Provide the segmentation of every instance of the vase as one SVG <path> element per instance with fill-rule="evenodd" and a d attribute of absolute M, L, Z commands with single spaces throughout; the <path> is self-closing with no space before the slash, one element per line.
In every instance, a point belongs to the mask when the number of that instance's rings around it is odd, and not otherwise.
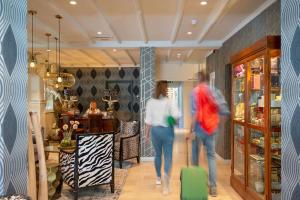
<path fill-rule="evenodd" d="M 61 142 L 61 144 L 60 142 L 61 147 L 66 147 L 71 146 L 71 135 L 68 133 L 64 133 L 64 137 Z"/>

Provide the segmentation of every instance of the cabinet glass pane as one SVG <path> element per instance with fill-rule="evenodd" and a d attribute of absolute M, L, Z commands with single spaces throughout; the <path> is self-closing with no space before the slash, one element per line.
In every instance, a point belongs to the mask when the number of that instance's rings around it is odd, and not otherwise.
<path fill-rule="evenodd" d="M 249 94 L 249 115 L 250 123 L 257 125 L 263 126 L 264 124 L 264 72 L 264 57 L 260 57 L 250 61 L 250 73 Z"/>
<path fill-rule="evenodd" d="M 254 129 L 250 129 L 249 137 L 249 141 L 248 148 L 249 153 L 248 180 L 248 186 L 258 193 L 259 195 L 263 195 L 265 191 L 265 182 L 264 177 L 265 151 L 264 152 L 265 147 L 264 142 L 265 138 L 263 133 L 259 131 Z"/>
<path fill-rule="evenodd" d="M 243 126 L 236 124 L 234 126 L 234 174 L 241 179 L 244 180 L 245 177 L 244 172 L 244 161 L 245 149 L 244 130 L 244 126 Z"/>
<path fill-rule="evenodd" d="M 240 65 L 235 66 L 233 72 L 233 105 L 234 119 L 240 121 L 244 121 L 245 116 L 244 113 L 245 108 L 244 110 L 245 84 L 245 70 L 246 66 L 244 64 L 240 64 Z"/>
<path fill-rule="evenodd" d="M 280 78 L 280 57 L 272 57 L 270 61 L 271 64 L 270 83 L 271 92 L 270 97 L 270 119 L 271 137 L 270 141 L 271 145 L 271 189 L 272 199 L 280 199 L 281 191 L 281 134 L 281 92 L 280 87 L 281 89 Z"/>

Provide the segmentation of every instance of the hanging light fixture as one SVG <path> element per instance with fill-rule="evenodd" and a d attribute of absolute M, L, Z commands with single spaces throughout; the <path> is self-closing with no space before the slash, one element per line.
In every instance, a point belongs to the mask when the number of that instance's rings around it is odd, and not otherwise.
<path fill-rule="evenodd" d="M 61 68 L 60 61 L 60 21 L 62 18 L 62 16 L 58 15 L 54 16 L 58 19 L 58 24 L 59 28 L 58 33 L 58 76 L 57 81 L 58 83 L 62 83 L 62 78 L 60 72 L 60 66 Z"/>
<path fill-rule="evenodd" d="M 31 54 L 30 67 L 34 68 L 36 63 L 36 61 L 34 57 L 33 48 L 33 17 L 36 13 L 37 15 L 37 12 L 33 10 L 29 10 L 28 13 L 29 14 L 31 15 L 32 27 L 31 26 L 32 30 L 31 37 L 32 35 L 31 42 Z"/>
<path fill-rule="evenodd" d="M 48 87 L 49 86 L 54 87 L 59 90 L 60 89 L 62 89 L 66 87 L 68 88 L 72 87 L 75 83 L 75 78 L 73 74 L 69 73 L 65 73 L 61 72 L 60 52 L 60 39 L 61 31 L 60 20 L 63 18 L 59 15 L 54 16 L 58 19 L 59 30 L 58 33 L 58 37 L 55 37 L 56 49 L 56 66 L 57 72 L 55 73 L 49 73 L 49 77 L 48 75 L 46 79 Z"/>
<path fill-rule="evenodd" d="M 49 77 L 50 75 L 50 62 L 49 58 L 50 60 L 49 56 L 50 50 L 50 46 L 49 41 L 50 43 L 50 38 L 51 34 L 49 33 L 44 34 L 47 36 L 47 63 L 46 61 L 47 65 L 46 68 L 47 66 L 46 76 Z"/>

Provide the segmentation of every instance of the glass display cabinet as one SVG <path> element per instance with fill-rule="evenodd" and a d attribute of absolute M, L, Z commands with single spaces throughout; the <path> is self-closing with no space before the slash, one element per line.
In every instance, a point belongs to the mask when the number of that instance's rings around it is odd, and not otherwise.
<path fill-rule="evenodd" d="M 232 74 L 232 101 L 231 106 L 232 116 L 231 123 L 232 163 L 231 184 L 236 191 L 245 199 L 258 200 L 272 200 L 280 199 L 281 185 L 281 178 L 280 174 L 281 168 L 281 114 L 280 55 L 280 36 L 267 36 L 242 51 L 231 57 L 231 63 L 233 67 Z"/>

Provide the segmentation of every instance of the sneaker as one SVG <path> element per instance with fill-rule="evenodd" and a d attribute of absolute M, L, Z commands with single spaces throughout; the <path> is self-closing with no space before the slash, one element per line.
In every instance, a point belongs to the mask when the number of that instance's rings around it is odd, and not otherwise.
<path fill-rule="evenodd" d="M 165 175 L 164 175 L 163 190 L 163 195 L 168 195 L 170 191 L 169 178 L 169 176 Z"/>
<path fill-rule="evenodd" d="M 215 187 L 210 187 L 209 190 L 209 194 L 213 197 L 217 197 L 217 188 Z"/>
<path fill-rule="evenodd" d="M 161 185 L 161 179 L 162 178 L 158 177 L 156 179 L 156 185 Z"/>

